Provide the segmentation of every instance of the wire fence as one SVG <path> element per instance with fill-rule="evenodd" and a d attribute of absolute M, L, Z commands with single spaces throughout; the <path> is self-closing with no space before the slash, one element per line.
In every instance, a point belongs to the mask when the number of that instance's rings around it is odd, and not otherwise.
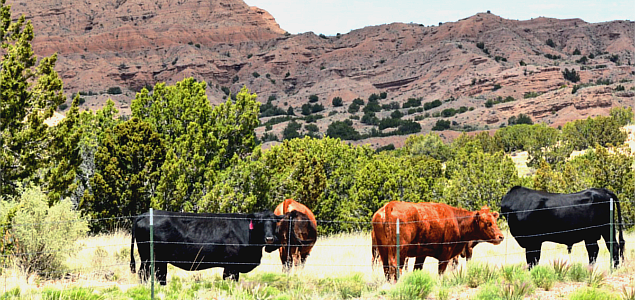
<path fill-rule="evenodd" d="M 4 291 L 10 290 L 12 286 L 20 285 L 19 280 L 32 285 L 34 279 L 14 264 L 10 258 L 51 254 L 61 254 L 68 257 L 65 268 L 44 272 L 38 272 L 38 278 L 54 277 L 64 286 L 79 282 L 95 287 L 104 287 L 126 285 L 134 286 L 140 283 L 136 275 L 130 275 L 130 227 L 116 232 L 92 236 L 81 240 L 74 245 L 67 245 L 63 248 L 19 253 L 4 253 L 0 256 L 5 262 L 0 279 L 0 285 L 4 280 Z M 354 272 L 373 273 L 377 276 L 383 276 L 381 262 L 373 264 L 372 244 L 369 231 L 318 237 L 304 268 L 296 272 L 327 275 L 342 274 Z M 489 240 L 483 240 L 474 249 L 472 261 L 498 265 L 517 264 L 525 264 L 526 251 L 515 241 L 519 238 L 533 238 L 548 235 L 565 235 L 573 232 L 597 229 L 609 224 L 597 224 L 577 228 L 513 237 L 507 229 L 503 231 L 505 238 L 500 245 L 492 245 Z M 549 262 L 555 259 L 562 259 L 572 262 L 589 263 L 584 243 L 576 243 L 570 255 L 567 250 L 567 246 L 548 242 L 541 247 L 541 262 Z M 216 240 L 156 240 L 154 244 L 155 253 L 161 251 L 161 247 L 170 246 L 189 246 L 193 249 L 215 246 L 230 247 L 241 247 L 245 244 Z M 264 253 L 259 265 L 254 271 L 275 272 L 283 272 L 278 250 L 271 253 Z M 237 216 L 206 214 L 188 214 L 184 215 L 171 215 L 170 218 L 183 218 L 202 222 L 220 220 L 230 223 L 234 220 L 245 220 L 245 216 Z M 606 242 L 598 241 L 586 245 L 600 247 L 596 265 L 608 268 L 610 260 Z M 453 241 L 435 242 L 418 241 L 399 245 L 401 247 L 415 246 L 420 247 L 458 244 L 465 241 Z M 155 263 L 200 265 L 202 260 L 167 260 L 157 259 Z M 427 258 L 422 269 L 436 273 L 439 261 L 433 258 Z M 115 220 L 132 223 L 138 216 L 94 219 L 87 222 L 99 222 Z M 137 240 L 134 245 L 138 273 L 141 262 L 138 253 L 139 246 L 150 242 Z M 208 260 L 204 263 L 218 263 L 228 265 L 252 265 L 252 262 L 232 262 Z M 354 221 L 316 220 L 318 224 L 337 222 L 357 223 L 369 226 L 372 222 Z M 401 225 L 416 222 L 444 221 L 456 218 L 439 218 L 435 219 L 402 222 Z M 193 273 L 170 268 L 168 272 L 168 283 L 172 272 L 184 277 L 183 273 Z M 23 224 L 12 224 L 13 228 L 21 226 L 37 226 L 44 223 L 27 223 Z M 302 244 L 292 244 L 283 241 L 275 246 L 305 246 Z M 218 274 L 223 268 L 215 268 L 204 272 Z M 617 221 L 615 221 L 615 240 L 619 239 Z M 265 242 L 249 244 L 253 246 L 271 246 Z M 411 269 L 415 259 L 410 259 L 405 269 Z M 397 247 L 395 244 L 379 245 L 379 247 Z M 69 222 L 48 222 L 48 224 L 61 224 Z M 632 227 L 633 223 L 621 224 L 625 227 Z M 628 245 L 632 236 L 626 235 Z M 161 217 L 161 212 L 156 212 L 155 217 Z M 544 210 L 545 209 L 526 210 L 525 212 Z M 555 209 L 571 207 L 572 206 L 563 206 Z M 462 259 L 461 266 L 466 263 Z"/>

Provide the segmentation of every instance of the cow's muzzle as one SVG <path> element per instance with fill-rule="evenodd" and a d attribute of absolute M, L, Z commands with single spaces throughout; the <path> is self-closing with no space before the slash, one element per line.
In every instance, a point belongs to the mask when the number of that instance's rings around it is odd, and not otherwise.
<path fill-rule="evenodd" d="M 495 245 L 502 243 L 503 239 L 504 241 L 504 236 L 502 235 L 497 235 L 495 241 L 494 239 L 494 244 L 497 244 Z"/>
<path fill-rule="evenodd" d="M 274 238 L 272 237 L 265 237 L 265 242 L 268 244 L 272 244 L 274 242 Z"/>

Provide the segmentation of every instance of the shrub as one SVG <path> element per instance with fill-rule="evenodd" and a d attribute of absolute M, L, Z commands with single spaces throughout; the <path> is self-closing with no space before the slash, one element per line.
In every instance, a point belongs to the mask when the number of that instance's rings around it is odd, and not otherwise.
<path fill-rule="evenodd" d="M 450 128 L 450 126 L 451 122 L 449 120 L 445 120 L 441 119 L 442 120 L 438 120 L 435 125 L 431 130 L 436 131 L 442 131 Z"/>
<path fill-rule="evenodd" d="M 570 267 L 567 261 L 561 259 L 557 259 L 553 261 L 552 266 L 554 270 L 556 277 L 559 281 L 562 281 L 566 279 L 569 272 Z"/>
<path fill-rule="evenodd" d="M 110 87 L 109 89 L 108 87 L 107 94 L 115 95 L 118 94 L 122 94 L 122 91 L 120 87 Z"/>
<path fill-rule="evenodd" d="M 523 96 L 524 99 L 533 98 L 538 97 L 540 94 L 536 92 L 530 91 L 532 92 L 525 92 Z"/>
<path fill-rule="evenodd" d="M 573 51 L 572 55 L 581 55 L 581 53 L 579 49 L 577 48 Z"/>
<path fill-rule="evenodd" d="M 556 46 L 552 39 L 550 37 L 546 42 L 547 45 L 553 48 Z"/>
<path fill-rule="evenodd" d="M 317 95 L 313 94 L 309 96 L 309 103 L 314 103 L 318 101 L 319 99 L 319 97 Z"/>
<path fill-rule="evenodd" d="M 552 288 L 556 279 L 556 275 L 554 270 L 548 266 L 538 265 L 533 268 L 530 272 L 533 281 L 536 286 L 542 288 L 547 291 Z"/>
<path fill-rule="evenodd" d="M 335 107 L 339 107 L 343 106 L 343 101 L 341 97 L 334 97 L 332 100 L 332 105 Z"/>
<path fill-rule="evenodd" d="M 253 72 L 252 75 L 255 79 L 256 78 L 260 77 L 260 74 L 257 72 Z"/>
<path fill-rule="evenodd" d="M 386 99 L 387 97 L 387 92 L 381 92 L 380 95 L 380 99 Z"/>
<path fill-rule="evenodd" d="M 580 78 L 579 73 L 577 73 L 575 69 L 572 69 L 570 70 L 566 68 L 565 69 L 562 73 L 565 79 L 575 83 L 576 82 L 580 81 Z"/>
<path fill-rule="evenodd" d="M 68 108 L 68 104 L 64 103 L 63 103 L 59 105 L 58 108 L 60 110 L 64 110 Z"/>
<path fill-rule="evenodd" d="M 568 273 L 568 278 L 573 281 L 577 282 L 581 282 L 585 280 L 589 277 L 589 273 L 586 267 L 581 263 L 575 263 L 571 265 L 571 266 Z"/>
<path fill-rule="evenodd" d="M 467 276 L 468 281 L 467 283 L 470 288 L 475 288 L 482 284 L 490 281 L 496 277 L 496 273 L 494 268 L 488 264 L 478 263 L 468 263 Z"/>
<path fill-rule="evenodd" d="M 410 98 L 403 104 L 402 108 L 407 108 L 421 106 L 421 103 L 422 99 L 420 98 Z"/>
<path fill-rule="evenodd" d="M 393 289 L 391 289 L 389 295 L 391 299 L 426 299 L 431 292 L 435 284 L 435 281 L 429 273 L 421 270 L 417 270 L 403 276 Z"/>
<path fill-rule="evenodd" d="M 399 119 L 403 117 L 404 115 L 403 113 L 398 110 L 396 110 L 391 113 L 390 117 L 394 119 Z"/>
<path fill-rule="evenodd" d="M 232 83 L 235 83 L 239 81 L 239 77 L 240 76 L 236 75 L 232 78 Z"/>
<path fill-rule="evenodd" d="M 357 298 L 361 297 L 363 290 L 366 285 L 361 274 L 357 273 L 346 277 L 337 278 L 333 279 L 333 284 L 332 286 L 342 299 Z"/>
<path fill-rule="evenodd" d="M 19 188 L 19 196 L 12 200 L 0 202 L 0 220 L 11 226 L 1 235 L 10 237 L 11 244 L 5 245 L 5 249 L 11 249 L 11 259 L 27 274 L 37 273 L 46 278 L 62 276 L 63 262 L 67 254 L 72 252 L 76 240 L 84 235 L 88 230 L 87 222 L 81 218 L 79 213 L 73 210 L 73 205 L 69 199 L 62 200 L 49 207 L 49 200 L 39 187 L 31 186 L 27 188 Z M 27 252 L 31 255 L 23 255 Z"/>

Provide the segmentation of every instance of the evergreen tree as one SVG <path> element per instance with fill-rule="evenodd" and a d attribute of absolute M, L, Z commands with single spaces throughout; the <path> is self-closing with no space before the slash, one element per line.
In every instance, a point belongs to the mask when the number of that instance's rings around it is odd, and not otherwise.
<path fill-rule="evenodd" d="M 49 127 L 43 122 L 52 116 L 56 108 L 66 100 L 62 90 L 62 82 L 54 68 L 57 58 L 56 54 L 43 58 L 38 61 L 32 49 L 31 44 L 34 37 L 33 26 L 22 16 L 13 21 L 10 10 L 10 6 L 6 6 L 6 0 L 0 0 L 0 44 L 2 56 L 0 62 L 0 194 L 7 195 L 15 195 L 18 182 L 26 180 L 32 180 L 37 183 L 42 180 L 36 172 L 39 168 L 46 167 L 49 160 Z"/>

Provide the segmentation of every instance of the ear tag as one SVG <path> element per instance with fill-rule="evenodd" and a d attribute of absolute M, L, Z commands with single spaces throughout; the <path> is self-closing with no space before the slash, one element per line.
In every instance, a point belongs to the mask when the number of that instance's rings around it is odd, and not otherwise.
<path fill-rule="evenodd" d="M 254 221 L 250 220 L 249 229 L 252 230 L 253 230 L 253 222 Z"/>

